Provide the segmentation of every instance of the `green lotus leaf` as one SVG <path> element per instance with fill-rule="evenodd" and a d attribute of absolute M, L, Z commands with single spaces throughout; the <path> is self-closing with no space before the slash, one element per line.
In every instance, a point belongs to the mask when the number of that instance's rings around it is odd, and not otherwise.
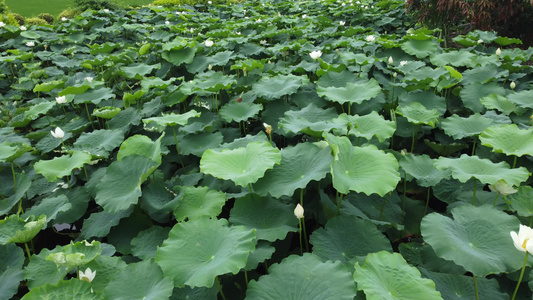
<path fill-rule="evenodd" d="M 307 77 L 291 75 L 278 75 L 271 77 L 265 77 L 253 84 L 252 90 L 256 93 L 258 97 L 261 97 L 267 100 L 272 100 L 279 99 L 283 96 L 290 95 L 294 94 L 299 88 L 305 85 L 310 81 Z"/>
<path fill-rule="evenodd" d="M 332 129 L 340 126 L 331 121 L 338 116 L 335 109 L 331 107 L 326 109 L 322 109 L 311 103 L 304 108 L 298 111 L 286 111 L 284 117 L 279 120 L 278 126 L 288 133 L 291 132 L 298 134 L 299 133 L 304 133 L 316 137 L 322 136 L 323 132 L 328 132 Z"/>
<path fill-rule="evenodd" d="M 15 174 L 16 184 L 16 192 L 8 198 L 0 199 L 0 215 L 3 215 L 9 212 L 15 204 L 19 203 L 22 198 L 25 197 L 26 193 L 32 185 L 36 187 L 35 181 L 32 182 L 30 178 L 23 174 Z"/>
<path fill-rule="evenodd" d="M 152 65 L 148 65 L 143 63 L 135 63 L 127 66 L 123 66 L 119 68 L 119 70 L 117 73 L 129 79 L 134 79 L 141 80 L 147 75 L 153 72 L 154 69 L 158 69 L 162 68 L 160 63 Z"/>
<path fill-rule="evenodd" d="M 188 64 L 192 63 L 193 60 L 196 53 L 197 49 L 196 47 L 186 47 L 188 48 L 183 48 L 178 50 L 174 50 L 163 51 L 161 55 L 162 58 L 176 66 L 179 66 L 184 63 Z M 164 50 L 164 46 L 163 45 L 163 50 Z"/>
<path fill-rule="evenodd" d="M 500 180 L 504 180 L 508 184 L 517 186 L 528 179 L 529 173 L 527 169 L 523 167 L 511 169 L 508 164 L 504 162 L 494 163 L 487 159 L 481 159 L 477 156 L 469 156 L 464 154 L 459 158 L 451 158 L 441 157 L 434 161 L 434 166 L 439 169 L 446 171 L 447 170 L 451 171 L 452 177 L 464 183 L 472 178 L 476 178 L 484 184 L 494 184 Z"/>
<path fill-rule="evenodd" d="M 373 193 L 383 196 L 395 188 L 400 179 L 398 168 L 398 162 L 392 154 L 387 154 L 372 145 L 365 147 L 354 147 L 347 137 L 338 137 L 328 134 L 324 136 L 332 149 L 335 158 L 332 164 L 332 175 L 333 187 L 339 192 L 343 194 L 353 191 L 369 195 Z"/>
<path fill-rule="evenodd" d="M 232 85 L 236 83 L 236 80 L 233 75 L 226 75 L 221 72 L 207 71 L 209 72 L 202 73 L 196 76 L 193 83 L 195 87 L 205 92 L 214 93 L 218 92 L 224 89 L 229 89 Z"/>
<path fill-rule="evenodd" d="M 520 186 L 517 193 L 511 194 L 506 196 L 505 200 L 509 203 L 510 210 L 516 211 L 518 215 L 525 217 L 529 217 L 533 216 L 533 201 L 531 201 L 533 194 L 533 188 L 529 186 Z"/>
<path fill-rule="evenodd" d="M 182 187 L 182 198 L 178 204 L 174 209 L 174 215 L 177 221 L 182 221 L 186 219 L 191 220 L 206 216 L 214 218 L 218 216 L 221 212 L 223 207 L 226 202 L 226 194 L 222 192 L 211 190 L 207 187 Z"/>
<path fill-rule="evenodd" d="M 255 250 L 249 255 L 246 266 L 244 268 L 245 270 L 250 271 L 256 269 L 260 263 L 264 262 L 272 257 L 272 255 L 276 250 L 276 248 L 272 246 L 270 242 L 266 241 L 258 241 Z"/>
<path fill-rule="evenodd" d="M 241 225 L 247 228 L 256 230 L 256 238 L 259 240 L 266 240 L 272 242 L 284 239 L 288 233 L 297 231 L 298 220 L 294 215 L 294 205 L 286 204 L 277 199 L 273 199 L 268 197 L 263 197 L 259 198 L 249 194 L 247 196 L 237 199 L 231 211 L 229 220 L 232 224 Z"/>
<path fill-rule="evenodd" d="M 477 113 L 465 118 L 460 117 L 457 115 L 453 115 L 445 119 L 441 123 L 440 127 L 444 130 L 446 134 L 458 140 L 467 137 L 475 136 L 480 134 L 494 122 L 494 120 L 481 115 Z"/>
<path fill-rule="evenodd" d="M 69 271 L 73 268 L 85 265 L 99 256 L 102 252 L 101 243 L 97 241 L 93 241 L 90 243 L 84 240 L 85 241 L 73 243 L 73 242 L 62 247 L 56 247 L 51 253 L 47 255 L 45 259 L 51 261 L 55 263 L 57 267 L 65 266 Z"/>
<path fill-rule="evenodd" d="M 119 108 L 110 106 L 106 106 L 93 110 L 93 111 L 92 115 L 96 117 L 106 119 L 110 119 L 117 115 L 122 110 Z"/>
<path fill-rule="evenodd" d="M 9 158 L 15 154 L 16 154 L 17 150 L 17 147 L 11 146 L 9 142 L 5 141 L 4 142 L 0 144 L 0 161 L 2 162 L 6 162 L 8 158 Z"/>
<path fill-rule="evenodd" d="M 105 289 L 109 284 L 110 281 L 115 278 L 117 274 L 126 268 L 127 264 L 118 256 L 108 256 L 104 254 L 97 257 L 93 260 L 82 267 L 79 271 L 86 270 L 89 268 L 94 272 L 95 270 L 96 275 L 91 284 L 93 289 L 95 293 L 103 293 Z M 110 251 L 114 251 L 114 248 L 109 247 L 110 245 L 102 244 L 108 248 L 103 251 L 108 251 L 108 254 L 113 253 Z"/>
<path fill-rule="evenodd" d="M 48 249 L 44 248 L 38 255 L 33 254 L 27 265 L 24 269 L 23 276 L 26 281 L 27 279 L 27 285 L 29 289 L 32 289 L 48 284 L 54 285 L 61 281 L 69 271 L 66 266 L 62 266 L 58 267 L 55 263 L 49 260 L 46 260 L 46 257 L 52 252 Z M 60 246 L 56 246 L 57 251 L 60 251 L 61 247 Z"/>
<path fill-rule="evenodd" d="M 520 157 L 524 155 L 533 155 L 533 129 L 519 129 L 516 124 L 506 124 L 498 126 L 491 126 L 484 130 L 479 137 L 482 145 L 492 148 L 492 151 L 498 153 L 504 153 L 507 155 L 514 155 Z"/>
<path fill-rule="evenodd" d="M 94 156 L 108 157 L 110 152 L 116 148 L 120 146 L 124 139 L 124 132 L 120 130 L 107 130 L 103 129 L 101 130 L 95 130 L 89 133 L 83 132 L 73 144 L 75 150 L 84 151 L 89 153 Z"/>
<path fill-rule="evenodd" d="M 434 281 L 437 289 L 441 294 L 443 299 L 455 299 L 459 294 L 461 298 L 470 299 L 476 299 L 476 292 L 474 284 L 474 279 L 470 276 L 432 272 L 420 268 L 421 273 L 426 277 Z M 476 278 L 478 289 L 478 295 L 479 299 L 494 300 L 504 299 L 509 298 L 507 294 L 501 292 L 498 282 L 495 278 L 490 279 L 478 277 Z"/>
<path fill-rule="evenodd" d="M 155 117 L 143 119 L 143 123 L 148 124 L 151 122 L 155 122 L 161 130 L 164 130 L 167 126 L 186 125 L 189 119 L 194 117 L 198 117 L 202 114 L 194 110 L 191 110 L 186 113 L 182 114 L 176 114 L 172 113 L 165 115 L 161 117 Z"/>
<path fill-rule="evenodd" d="M 66 211 L 70 209 L 72 205 L 69 203 L 69 199 L 65 195 L 61 195 L 57 197 L 49 197 L 42 199 L 39 203 L 34 205 L 21 216 L 24 218 L 30 217 L 32 215 L 45 215 L 47 223 L 55 219 L 59 212 Z"/>
<path fill-rule="evenodd" d="M 435 124 L 439 121 L 439 112 L 435 109 L 428 110 L 425 106 L 417 102 L 414 102 L 406 106 L 400 106 L 396 109 L 396 113 L 406 118 L 410 123 L 417 124 L 425 124 L 435 128 Z"/>
<path fill-rule="evenodd" d="M 325 86 L 317 85 L 317 91 L 318 95 L 325 97 L 330 100 L 338 103 L 343 104 L 347 102 L 352 103 L 360 103 L 364 101 L 369 100 L 377 96 L 381 92 L 381 88 L 379 84 L 376 80 L 372 78 L 368 81 L 363 83 L 356 83 L 348 82 L 344 87 Z"/>
<path fill-rule="evenodd" d="M 381 252 L 373 253 L 368 255 L 363 266 L 355 265 L 355 271 L 353 276 L 357 284 L 357 288 L 364 291 L 368 299 L 393 299 L 397 300 L 406 299 L 442 299 L 440 293 L 435 290 L 435 284 L 431 279 L 422 278 L 419 270 L 414 267 L 409 265 L 399 253 L 390 253 L 386 251 Z"/>
<path fill-rule="evenodd" d="M 210 56 L 206 56 L 200 55 L 195 57 L 192 63 L 186 65 L 187 70 L 192 74 L 199 73 L 203 71 L 209 67 L 209 65 L 214 66 L 225 66 L 234 56 L 234 51 L 222 51 Z M 251 71 L 251 68 L 247 69 Z M 231 70 L 234 66 L 232 65 Z"/>
<path fill-rule="evenodd" d="M 471 68 L 475 67 L 476 63 L 476 55 L 473 54 L 465 50 L 462 49 L 457 51 L 453 50 L 449 52 L 443 53 L 433 54 L 430 58 L 431 63 L 437 66 L 441 66 L 450 65 L 456 67 L 466 67 Z"/>
<path fill-rule="evenodd" d="M 263 196 L 269 194 L 276 198 L 278 198 L 284 195 L 288 196 L 292 196 L 296 190 L 305 188 L 311 180 L 318 181 L 325 177 L 330 170 L 333 159 L 330 153 L 331 149 L 327 148 L 321 149 L 315 145 L 310 143 L 300 143 L 295 146 L 282 149 L 281 154 L 282 157 L 280 165 L 276 165 L 273 169 L 266 171 L 265 175 L 256 182 L 253 186 L 256 193 Z"/>
<path fill-rule="evenodd" d="M 474 68 L 467 70 L 463 73 L 463 77 L 462 84 L 467 85 L 473 83 L 479 83 L 484 84 L 495 80 L 501 77 L 507 77 L 509 72 L 505 70 L 503 71 L 494 64 L 485 64 L 487 65 L 477 66 Z"/>
<path fill-rule="evenodd" d="M 114 277 L 109 283 L 103 294 L 105 299 L 127 300 L 134 299 L 168 299 L 172 294 L 174 286 L 171 279 L 165 277 L 159 266 L 151 260 L 145 260 L 140 262 L 129 264 Z"/>
<path fill-rule="evenodd" d="M 200 218 L 190 221 L 176 224 L 169 233 L 169 238 L 163 242 L 162 246 L 157 249 L 155 260 L 160 266 L 165 276 L 173 280 L 175 286 L 187 285 L 191 287 L 212 287 L 217 276 L 229 273 L 235 274 L 246 265 L 247 258 L 255 248 L 255 231 L 247 229 L 242 226 L 229 226 L 225 219 L 214 219 Z"/>
<path fill-rule="evenodd" d="M 426 57 L 436 52 L 438 45 L 437 41 L 433 39 L 418 40 L 414 39 L 408 39 L 402 43 L 401 48 L 407 53 L 411 55 L 415 55 L 419 59 Z"/>
<path fill-rule="evenodd" d="M 74 98 L 73 102 L 76 104 L 85 103 L 92 103 L 97 105 L 98 104 L 102 101 L 104 100 L 116 98 L 116 95 L 114 94 L 112 89 L 107 87 L 102 87 L 86 91 L 82 93 L 75 95 Z"/>
<path fill-rule="evenodd" d="M 280 164 L 281 156 L 279 149 L 273 147 L 267 142 L 253 142 L 248 144 L 245 148 L 239 148 L 231 150 L 225 150 L 215 151 L 210 149 L 204 152 L 200 161 L 200 168 L 201 172 L 208 174 L 221 179 L 231 180 L 236 184 L 245 187 L 263 177 L 266 170 L 273 168 L 275 164 Z"/>
<path fill-rule="evenodd" d="M 324 260 L 339 261 L 351 268 L 353 264 L 352 260 L 359 256 L 363 257 L 370 253 L 383 250 L 392 252 L 392 248 L 389 241 L 377 228 L 375 224 L 368 220 L 365 220 L 355 216 L 339 216 L 329 220 L 324 227 L 316 230 L 310 235 L 310 242 L 313 246 L 313 252 Z"/>
<path fill-rule="evenodd" d="M 482 98 L 494 94 L 501 95 L 505 95 L 505 89 L 498 84 L 494 83 L 489 83 L 483 84 L 478 82 L 474 82 L 474 83 L 466 85 L 460 92 L 460 96 L 463 103 L 465 107 L 471 110 L 476 113 L 482 113 L 485 109 L 480 100 Z"/>
<path fill-rule="evenodd" d="M 223 141 L 223 137 L 222 133 L 218 132 L 211 133 L 207 132 L 202 133 L 194 134 L 189 134 L 184 137 L 180 140 L 180 153 L 184 155 L 192 154 L 196 156 L 201 157 L 204 152 L 209 149 L 213 149 L 219 147 Z"/>
<path fill-rule="evenodd" d="M 107 235 L 110 231 L 111 227 L 118 225 L 121 219 L 128 217 L 132 213 L 133 209 L 129 209 L 125 210 L 121 210 L 116 213 L 111 213 L 104 211 L 99 212 L 91 214 L 88 218 L 84 219 L 82 228 L 81 237 L 86 239 L 92 237 L 103 237 Z"/>
<path fill-rule="evenodd" d="M 531 90 L 523 90 L 523 91 L 512 93 L 507 96 L 508 100 L 511 102 L 516 104 L 520 107 L 529 108 L 533 108 L 533 104 L 531 100 L 533 97 L 533 91 Z"/>
<path fill-rule="evenodd" d="M 105 211 L 113 213 L 126 209 L 132 205 L 137 203 L 138 199 L 141 195 L 141 185 L 152 172 L 156 169 L 158 164 L 152 160 L 144 156 L 138 155 L 127 155 L 122 160 L 113 162 L 107 169 L 106 174 L 96 186 L 96 192 L 95 201 L 104 208 Z"/>
<path fill-rule="evenodd" d="M 117 161 L 120 161 L 126 157 L 132 155 L 139 155 L 148 158 L 157 164 L 157 166 L 161 164 L 161 141 L 164 136 L 164 132 L 156 141 L 152 141 L 151 139 L 146 136 L 142 135 L 135 135 L 130 137 L 122 143 L 119 150 L 117 154 Z M 147 172 L 143 180 L 147 178 L 156 168 L 155 166 Z"/>
<path fill-rule="evenodd" d="M 340 211 L 340 215 L 345 215 L 356 216 L 371 221 L 377 225 L 384 225 L 401 229 L 404 218 L 402 210 L 402 200 L 394 190 L 391 194 L 384 197 L 374 194 L 368 195 L 351 193 L 346 195 L 343 199 Z"/>
<path fill-rule="evenodd" d="M 434 167 L 434 159 L 432 159 L 427 155 L 418 155 L 408 154 L 400 159 L 399 164 L 405 172 L 416 179 L 417 183 L 421 186 L 426 187 L 430 187 L 434 186 L 441 181 L 441 180 L 450 176 L 450 170 L 443 171 L 438 169 Z"/>
<path fill-rule="evenodd" d="M 430 245 L 424 242 L 421 243 L 412 242 L 408 243 L 403 243 L 399 245 L 399 251 L 406 261 L 413 265 L 417 266 L 421 270 L 451 274 L 461 275 L 466 273 L 465 269 L 452 261 L 444 259 L 438 256 Z M 420 222 L 422 218 L 421 219 L 417 222 Z M 472 277 L 470 277 L 471 281 Z"/>
<path fill-rule="evenodd" d="M 495 109 L 501 112 L 506 115 L 509 115 L 514 112 L 518 114 L 521 109 L 517 108 L 516 104 L 510 101 L 506 97 L 496 94 L 492 94 L 490 95 L 479 99 L 482 104 L 488 109 Z"/>
<path fill-rule="evenodd" d="M 0 286 L 0 299 L 11 299 L 18 291 L 19 285 L 23 278 L 23 272 L 22 268 L 24 264 L 25 257 L 22 249 L 14 244 L 0 245 L 0 282 L 3 282 Z"/>
<path fill-rule="evenodd" d="M 421 223 L 421 231 L 425 241 L 432 246 L 438 256 L 453 261 L 478 277 L 484 277 L 489 274 L 499 274 L 505 272 L 510 272 L 520 269 L 523 263 L 524 255 L 515 248 L 509 233 L 518 229 L 520 223 L 518 219 L 492 207 L 492 205 L 479 207 L 464 205 L 451 209 L 453 219 L 437 213 L 431 213 L 424 217 Z"/>
<path fill-rule="evenodd" d="M 66 80 L 64 79 L 60 79 L 62 80 L 53 80 L 39 84 L 38 84 L 33 88 L 33 92 L 35 93 L 40 92 L 49 92 L 56 88 L 61 88 L 63 87 Z"/>
<path fill-rule="evenodd" d="M 358 137 L 363 137 L 370 141 L 375 136 L 381 144 L 387 139 L 393 136 L 396 129 L 396 122 L 385 120 L 384 117 L 374 111 L 369 114 L 362 116 L 354 115 L 356 116 L 350 116 L 346 114 L 342 114 L 333 122 L 344 124 L 344 126 L 349 127 L 349 133 Z"/>
<path fill-rule="evenodd" d="M 40 115 L 44 115 L 47 114 L 50 109 L 55 106 L 55 102 L 42 102 L 32 106 L 27 110 L 24 113 L 25 117 L 30 119 L 33 120 L 37 119 Z"/>
<path fill-rule="evenodd" d="M 64 280 L 60 281 L 55 285 L 48 284 L 34 288 L 21 299 L 28 300 L 42 300 L 40 299 L 58 300 L 65 299 L 66 296 L 72 299 L 87 300 L 99 300 L 103 298 L 99 295 L 91 292 L 91 284 L 88 282 L 80 280 L 75 278 L 76 279 Z"/>
<path fill-rule="evenodd" d="M 25 153 L 30 151 L 34 149 L 27 143 L 21 141 L 19 142 L 15 142 L 11 143 L 7 141 L 4 141 L 4 142 L 0 144 L 0 162 L 12 162 L 16 159 L 20 157 Z"/>
<path fill-rule="evenodd" d="M 221 107 L 219 113 L 222 118 L 228 123 L 234 121 L 236 122 L 245 121 L 251 118 L 253 118 L 263 109 L 263 105 L 259 104 L 231 101 L 231 102 Z"/>
<path fill-rule="evenodd" d="M 81 168 L 86 164 L 91 161 L 91 155 L 87 153 L 80 151 L 75 150 L 70 154 L 65 155 L 49 160 L 41 160 L 35 163 L 34 166 L 36 173 L 41 174 L 50 182 L 55 182 L 59 178 L 66 176 L 69 176 L 74 169 Z"/>
<path fill-rule="evenodd" d="M 303 256 L 292 255 L 284 259 L 278 264 L 273 264 L 269 269 L 268 275 L 263 275 L 257 280 L 251 280 L 246 293 L 246 299 L 251 300 L 267 299 L 271 300 L 278 299 L 307 300 L 353 300 L 356 295 L 356 290 L 354 282 L 349 271 L 339 262 L 323 261 L 317 256 L 310 253 L 304 253 Z"/>
<path fill-rule="evenodd" d="M 140 232 L 131 242 L 132 250 L 132 254 L 137 257 L 144 260 L 148 260 L 154 258 L 156 253 L 157 247 L 161 246 L 164 240 L 168 238 L 169 230 L 171 228 L 167 227 L 154 226 L 146 230 Z"/>
<path fill-rule="evenodd" d="M 20 218 L 18 215 L 11 215 L 0 222 L 0 244 L 3 245 L 10 243 L 26 243 L 30 241 L 45 227 L 46 223 L 46 216 L 42 215 L 38 217 L 32 216 L 25 219 Z"/>

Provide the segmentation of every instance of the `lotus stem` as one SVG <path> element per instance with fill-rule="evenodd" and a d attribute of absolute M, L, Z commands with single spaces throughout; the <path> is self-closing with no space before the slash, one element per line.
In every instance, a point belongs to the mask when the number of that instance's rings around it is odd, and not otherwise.
<path fill-rule="evenodd" d="M 424 214 L 425 216 L 427 213 L 429 203 L 430 193 L 431 187 L 428 187 L 427 192 L 426 204 Z"/>
<path fill-rule="evenodd" d="M 517 161 L 517 155 L 514 155 L 513 167 L 511 168 L 515 168 Z"/>
<path fill-rule="evenodd" d="M 298 233 L 299 231 L 299 237 L 300 251 L 301 255 L 303 255 L 303 251 L 302 234 L 302 223 L 301 219 L 298 219 L 299 224 L 299 228 Z"/>
<path fill-rule="evenodd" d="M 340 207 L 343 199 L 343 195 L 344 194 L 340 193 L 340 196 L 337 202 L 337 215 L 339 215 Z"/>
<path fill-rule="evenodd" d="M 178 157 L 179 160 L 181 165 L 182 165 L 182 168 L 184 168 L 184 164 L 181 158 L 178 145 L 177 137 L 176 135 L 174 126 L 171 126 L 173 131 L 173 134 L 176 146 L 176 149 Z"/>
<path fill-rule="evenodd" d="M 515 288 L 512 298 L 512 300 L 514 300 L 518 291 L 520 284 L 523 278 L 524 273 L 528 258 L 529 251 L 528 253 L 526 250 L 524 262 L 521 271 L 519 278 L 519 279 Z"/>
<path fill-rule="evenodd" d="M 378 220 L 381 221 L 384 208 L 386 203 L 388 199 L 388 195 L 386 198 L 385 197 L 381 207 L 380 214 Z"/>
<path fill-rule="evenodd" d="M 11 168 L 13 177 L 14 187 L 14 192 L 16 193 L 17 188 L 16 181 L 15 170 L 14 172 L 13 162 L 11 162 Z"/>
<path fill-rule="evenodd" d="M 302 221 L 302 225 L 304 237 L 305 245 L 306 252 L 309 252 L 309 245 L 306 232 L 305 217 L 301 219 Z M 300 189 L 300 204 L 303 208 L 303 189 Z"/>
<path fill-rule="evenodd" d="M 474 275 L 473 274 L 474 285 L 476 297 L 476 300 L 479 300 L 478 286 L 477 281 L 477 277 Z"/>
<path fill-rule="evenodd" d="M 89 112 L 87 103 L 85 103 L 86 112 L 89 120 L 94 131 L 95 129 L 96 131 L 96 129 L 93 123 Z"/>
<path fill-rule="evenodd" d="M 471 153 L 472 156 L 475 155 L 475 150 L 477 141 L 475 138 L 474 141 L 472 149 L 472 155 Z"/>
<path fill-rule="evenodd" d="M 409 152 L 414 153 L 415 142 L 415 138 L 416 128 L 417 127 L 416 124 L 413 124 L 412 140 L 411 151 Z"/>
<path fill-rule="evenodd" d="M 221 287 L 220 281 L 218 276 L 216 276 L 215 279 L 216 279 L 217 285 L 219 289 L 220 294 L 223 300 L 226 300 L 225 296 L 222 290 L 222 285 Z"/>
<path fill-rule="evenodd" d="M 248 278 L 248 274 L 246 269 L 245 268 L 244 273 L 246 286 L 248 289 L 248 282 L 249 282 Z"/>
<path fill-rule="evenodd" d="M 27 241 L 26 243 L 24 243 L 28 258 L 29 262 L 31 259 L 31 253 L 28 246 L 28 245 Z"/>
<path fill-rule="evenodd" d="M 497 203 L 500 193 L 499 191 L 496 196 L 495 200 L 493 204 L 493 207 L 495 207 Z"/>

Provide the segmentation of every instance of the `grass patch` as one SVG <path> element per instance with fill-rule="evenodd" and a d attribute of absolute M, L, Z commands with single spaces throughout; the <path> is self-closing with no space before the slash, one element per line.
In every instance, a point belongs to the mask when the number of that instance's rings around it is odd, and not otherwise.
<path fill-rule="evenodd" d="M 22 1 L 18 0 L 6 0 L 6 4 L 12 12 L 17 13 L 25 17 L 29 17 L 36 16 L 41 13 L 49 13 L 55 16 L 57 16 L 60 12 L 69 7 L 75 7 L 74 0 L 47 0 L 44 6 L 42 0 L 26 0 Z M 151 4 L 152 0 L 117 0 L 117 2 L 122 4 L 135 6 Z"/>

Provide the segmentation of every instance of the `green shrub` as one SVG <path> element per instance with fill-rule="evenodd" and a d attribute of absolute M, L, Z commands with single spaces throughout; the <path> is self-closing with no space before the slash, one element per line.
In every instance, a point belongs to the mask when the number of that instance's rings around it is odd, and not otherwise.
<path fill-rule="evenodd" d="M 24 25 L 25 23 L 24 17 L 16 13 L 9 13 L 7 14 L 7 18 L 8 22 L 4 21 L 6 24 L 15 25 Z"/>
<path fill-rule="evenodd" d="M 37 16 L 37 18 L 39 18 L 45 20 L 48 24 L 52 24 L 54 22 L 54 18 L 51 14 L 47 13 L 42 13 Z"/>
<path fill-rule="evenodd" d="M 93 10 L 108 9 L 115 10 L 123 8 L 117 3 L 111 0 L 75 0 L 76 7 L 80 10 L 83 11 L 91 9 Z"/>
<path fill-rule="evenodd" d="M 63 18 L 71 19 L 72 18 L 76 16 L 76 15 L 81 12 L 77 10 L 72 8 L 68 8 L 64 10 L 57 16 L 57 20 L 61 20 Z"/>
<path fill-rule="evenodd" d="M 46 20 L 36 17 L 30 17 L 32 18 L 28 18 L 25 20 L 25 24 L 30 25 L 48 25 L 48 22 Z"/>
<path fill-rule="evenodd" d="M 183 4 L 185 3 L 183 2 L 192 2 L 189 0 L 157 0 L 152 3 L 153 6 L 161 6 L 168 7 L 177 6 Z"/>
<path fill-rule="evenodd" d="M 22 22 L 23 23 L 18 22 L 17 18 L 16 18 L 15 14 L 11 13 L 5 3 L 5 0 L 0 0 L 0 21 L 7 25 L 23 25 L 24 23 L 23 19 L 21 16 Z"/>

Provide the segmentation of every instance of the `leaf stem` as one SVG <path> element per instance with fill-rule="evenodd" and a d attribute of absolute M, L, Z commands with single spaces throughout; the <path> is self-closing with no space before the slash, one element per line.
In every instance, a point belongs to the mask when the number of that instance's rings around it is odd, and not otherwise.
<path fill-rule="evenodd" d="M 299 231 L 298 229 L 299 235 L 300 251 L 301 255 L 303 255 L 303 251 L 302 236 L 302 223 L 301 219 L 298 219 L 299 225 Z"/>
<path fill-rule="evenodd" d="M 15 170 L 14 172 L 13 162 L 11 162 L 11 168 L 13 177 L 14 187 L 14 192 L 16 193 L 17 188 L 16 181 Z"/>
<path fill-rule="evenodd" d="M 179 160 L 181 165 L 182 165 L 182 168 L 184 168 L 184 165 L 180 155 L 178 144 L 177 137 L 176 135 L 174 126 L 171 126 L 173 131 L 174 138 L 176 146 L 176 149 L 178 157 Z"/>
<path fill-rule="evenodd" d="M 497 203 L 500 193 L 499 191 L 496 196 L 495 200 L 493 204 L 493 206 L 494 208 Z"/>
<path fill-rule="evenodd" d="M 226 300 L 225 296 L 222 290 L 222 285 L 221 287 L 220 281 L 218 276 L 216 276 L 215 279 L 216 279 L 217 285 L 219 289 L 220 294 L 223 300 Z"/>
<path fill-rule="evenodd" d="M 474 179 L 474 187 L 473 196 L 472 205 L 475 205 L 476 195 L 477 185 L 477 181 L 478 180 Z"/>
<path fill-rule="evenodd" d="M 388 197 L 385 197 L 382 204 L 379 217 L 378 220 L 381 221 L 384 208 L 386 203 L 388 199 Z"/>
<path fill-rule="evenodd" d="M 95 129 L 96 131 L 96 129 L 93 123 L 89 112 L 87 103 L 85 103 L 86 112 L 89 120 L 94 131 Z"/>
<path fill-rule="evenodd" d="M 474 275 L 473 274 L 474 285 L 476 297 L 476 300 L 479 300 L 478 286 L 477 281 L 477 277 Z"/>
<path fill-rule="evenodd" d="M 343 195 L 344 194 L 340 193 L 340 196 L 337 202 L 337 215 L 339 215 L 340 207 L 343 199 Z"/>
<path fill-rule="evenodd" d="M 413 124 L 412 140 L 411 151 L 409 152 L 414 153 L 415 142 L 415 138 L 416 128 L 417 127 L 416 124 Z"/>
<path fill-rule="evenodd" d="M 514 155 L 513 169 L 514 168 L 515 168 L 517 161 L 517 155 Z"/>
<path fill-rule="evenodd" d="M 307 237 L 306 230 L 305 218 L 306 217 L 302 218 L 303 232 L 304 236 L 305 246 L 306 252 L 309 252 L 309 245 Z M 303 208 L 303 189 L 300 189 L 300 204 Z"/>
<path fill-rule="evenodd" d="M 425 216 L 427 213 L 429 202 L 431 187 L 428 187 L 427 192 L 426 204 L 424 214 Z"/>
<path fill-rule="evenodd" d="M 512 299 L 513 300 L 515 299 L 517 293 L 521 282 L 524 274 L 525 268 L 527 263 L 528 257 L 529 252 L 526 251 L 526 253 L 522 269 L 521 270 L 520 276 L 513 294 Z"/>
<path fill-rule="evenodd" d="M 26 243 L 24 243 L 28 258 L 28 262 L 29 261 L 31 260 L 31 253 L 28 246 L 28 245 L 27 241 Z"/>

